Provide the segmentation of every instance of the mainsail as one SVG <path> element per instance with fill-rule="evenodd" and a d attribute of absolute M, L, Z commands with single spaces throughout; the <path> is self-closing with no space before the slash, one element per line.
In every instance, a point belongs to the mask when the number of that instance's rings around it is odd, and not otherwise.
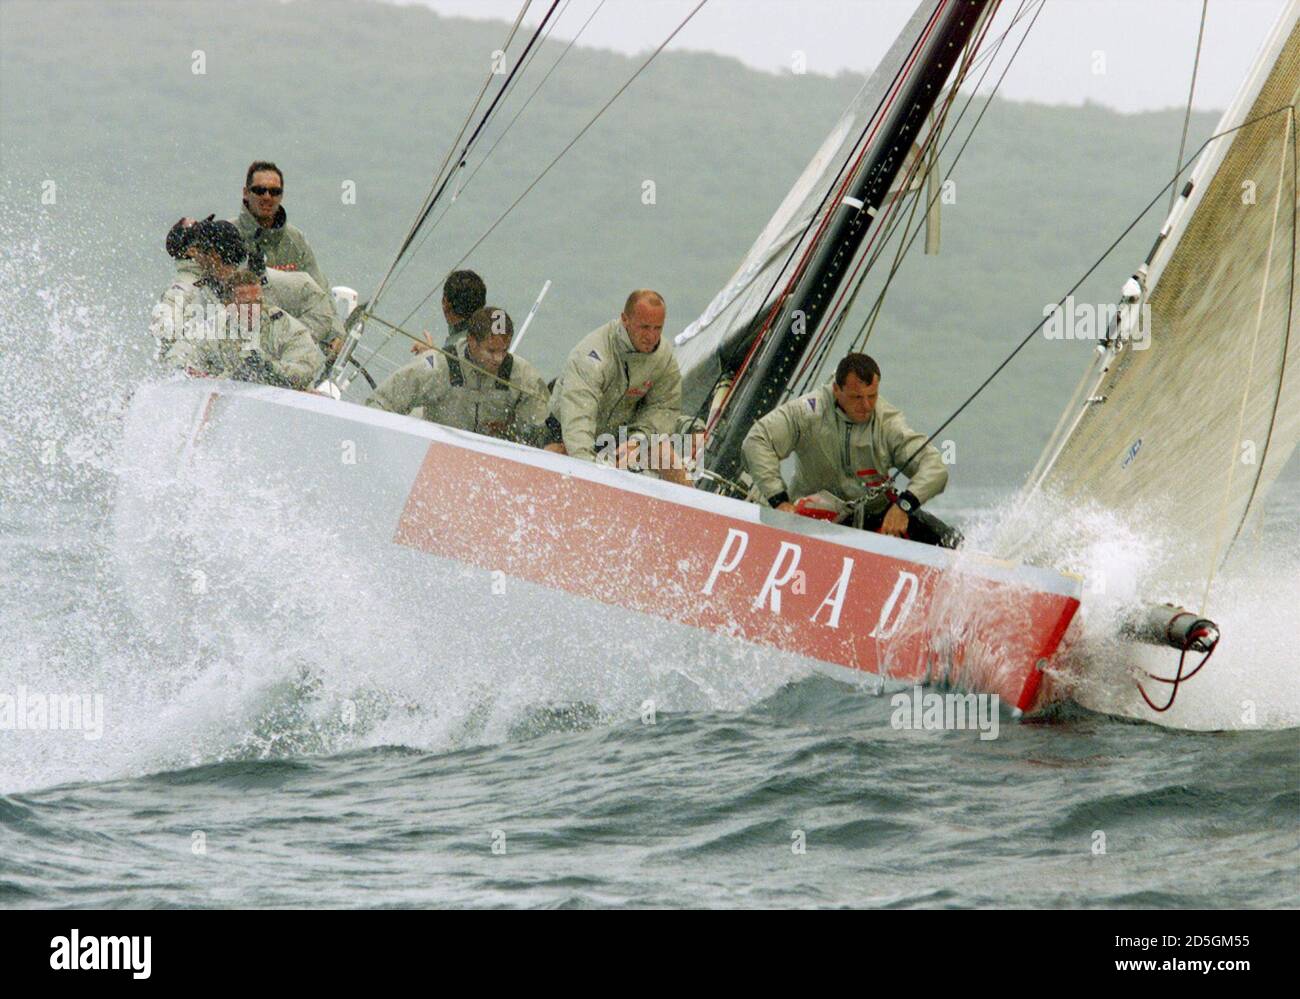
<path fill-rule="evenodd" d="M 1205 600 L 1212 577 L 1294 449 L 1300 434 L 1300 337 L 1291 335 L 1296 301 L 1296 103 L 1300 95 L 1300 3 L 1291 2 L 1272 31 L 1242 89 L 1201 156 L 1149 260 L 1137 277 L 1146 294 L 1126 308 L 1127 314 L 1064 415 L 1031 480 L 1031 487 L 1073 503 L 1094 502 L 1146 531 L 1154 528 L 1173 542 L 1157 581 Z"/>
<path fill-rule="evenodd" d="M 888 51 L 800 175 L 731 278 L 694 322 L 674 338 L 684 386 L 683 407 L 688 412 L 698 408 L 726 365 L 730 368 L 765 312 L 783 289 L 833 203 L 829 196 L 863 138 L 864 131 L 902 71 L 925 27 L 945 0 L 926 0 L 920 3 Z"/>

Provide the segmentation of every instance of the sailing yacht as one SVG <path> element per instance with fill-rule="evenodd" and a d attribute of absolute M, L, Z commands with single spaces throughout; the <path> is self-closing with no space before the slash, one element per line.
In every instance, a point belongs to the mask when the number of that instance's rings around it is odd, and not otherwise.
<path fill-rule="evenodd" d="M 911 198 L 931 198 L 924 183 L 960 89 L 987 49 L 998 0 L 924 0 L 703 315 L 674 337 L 684 381 L 684 409 L 708 419 L 708 436 L 696 489 L 363 407 L 367 343 L 391 328 L 376 312 L 394 270 L 471 150 L 486 118 L 461 137 L 377 292 L 351 311 L 348 342 L 318 394 L 210 380 L 179 380 L 143 387 L 132 399 L 125 438 L 135 466 L 122 478 L 116 520 L 123 557 L 146 561 L 159 529 L 152 482 L 176 480 L 200 464 L 233 490 L 267 478 L 292 488 L 308 521 L 333 526 L 332 542 L 362 553 L 418 593 L 431 630 L 466 606 L 443 596 L 501 584 L 505 599 L 564 626 L 572 651 L 598 653 L 614 633 L 716 660 L 756 655 L 858 684 L 930 683 L 997 695 L 1019 715 L 1075 695 L 1079 670 L 1105 669 L 1123 682 L 1090 704 L 1158 722 L 1192 669 L 1188 655 L 1210 656 L 1220 636 L 1210 619 L 1156 598 L 1140 601 L 1125 636 L 1143 665 L 1080 663 L 1074 638 L 1085 581 L 1020 542 L 1018 551 L 946 550 L 778 511 L 745 500 L 740 443 L 749 426 L 818 372 L 835 345 L 855 289 L 876 260 Z M 1158 510 L 1188 538 L 1179 565 L 1169 567 L 1172 593 L 1193 565 L 1214 571 L 1296 443 L 1300 425 L 1289 334 L 1295 252 L 1294 109 L 1300 78 L 1299 3 L 1289 5 L 1186 185 L 1155 247 L 1126 289 L 1120 317 L 1149 304 L 1156 317 L 1151 351 L 1130 351 L 1119 324 L 1111 331 L 1026 487 L 1026 495 L 1082 496 L 1134 514 Z M 1233 466 L 1221 494 L 1186 487 L 1211 462 L 1229 463 L 1247 431 L 1264 448 L 1260 461 L 1246 472 Z M 1215 436 L 1206 439 L 1182 417 L 1182 395 L 1204 406 L 1207 384 L 1215 396 Z M 149 615 L 165 566 L 138 573 L 140 613 Z M 1245 176 L 1254 180 L 1257 213 L 1240 225 L 1231 214 Z M 1222 359 L 1250 356 L 1246 381 Z"/>

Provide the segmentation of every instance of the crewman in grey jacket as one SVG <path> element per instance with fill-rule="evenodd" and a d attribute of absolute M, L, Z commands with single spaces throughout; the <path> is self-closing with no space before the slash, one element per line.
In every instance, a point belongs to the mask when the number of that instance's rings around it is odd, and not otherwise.
<path fill-rule="evenodd" d="M 444 283 L 441 304 L 442 313 L 448 328 L 448 334 L 442 347 L 442 351 L 455 352 L 467 338 L 470 319 L 477 311 L 485 306 L 487 293 L 484 281 L 476 272 L 468 270 L 457 270 L 450 273 Z M 413 343 L 410 353 L 420 353 L 438 349 L 432 338 L 432 334 L 426 331 L 423 342 Z"/>
<path fill-rule="evenodd" d="M 341 347 L 346 333 L 332 299 L 307 272 L 285 271 L 266 268 L 259 257 L 249 259 L 250 269 L 261 276 L 267 303 L 280 307 L 304 324 L 323 351 L 332 358 Z"/>
<path fill-rule="evenodd" d="M 287 221 L 287 215 L 282 203 L 284 188 L 283 174 L 273 162 L 256 160 L 247 169 L 241 211 L 231 221 L 237 226 L 249 253 L 260 252 L 269 269 L 307 272 L 328 295 L 331 287 L 321 271 L 314 254 L 301 230 Z"/>
<path fill-rule="evenodd" d="M 176 270 L 171 283 L 161 296 L 152 313 L 150 332 L 158 341 L 158 359 L 165 356 L 173 340 L 182 334 L 186 320 L 186 308 L 203 312 L 206 306 L 218 304 L 215 295 L 208 292 L 200 284 L 204 274 L 192 254 L 192 241 L 200 221 L 184 216 L 169 231 L 165 240 L 165 249 L 169 256 L 176 261 Z M 204 222 L 213 220 L 210 215 Z"/>
<path fill-rule="evenodd" d="M 888 535 L 955 548 L 961 535 L 918 507 L 944 490 L 949 475 L 937 449 L 908 426 L 900 410 L 879 397 L 880 370 L 876 362 L 866 354 L 850 353 L 838 365 L 834 380 L 812 393 L 783 403 L 754 424 L 743 442 L 743 455 L 757 492 L 772 508 L 799 513 L 797 502 L 831 514 L 830 519 L 847 520 L 851 504 L 861 503 L 864 516 L 862 527 Z M 890 468 L 898 468 L 909 480 L 907 490 L 897 494 L 887 480 Z M 796 469 L 788 484 L 782 477 L 780 463 L 794 453 Z"/>
<path fill-rule="evenodd" d="M 367 401 L 367 406 L 406 415 L 416 415 L 433 422 L 507 440 L 537 445 L 544 433 L 550 394 L 540 373 L 530 362 L 507 351 L 515 329 L 505 309 L 484 305 L 469 318 L 466 338 L 454 351 L 430 350 L 397 371 L 382 383 Z"/>
<path fill-rule="evenodd" d="M 185 336 L 172 340 L 165 359 L 193 374 L 308 390 L 324 367 L 324 357 L 306 327 L 279 308 L 265 304 L 262 297 L 263 287 L 259 276 L 245 269 L 234 272 L 221 286 L 222 303 L 229 307 L 221 324 L 205 324 L 205 329 L 187 329 Z"/>
<path fill-rule="evenodd" d="M 671 341 L 661 336 L 667 311 L 663 297 L 654 291 L 643 289 L 630 293 L 621 315 L 587 335 L 574 347 L 552 392 L 549 449 L 586 460 L 595 460 L 598 438 L 631 440 L 656 435 L 663 439 L 674 432 L 681 409 L 681 377 Z M 612 455 L 621 463 L 633 455 Z"/>
<path fill-rule="evenodd" d="M 306 272 L 266 270 L 256 253 L 250 257 L 237 228 L 233 223 L 208 219 L 197 222 L 183 218 L 169 234 L 167 251 L 178 258 L 177 272 L 172 284 L 162 297 L 162 304 L 171 305 L 175 315 L 182 315 L 185 307 L 197 304 L 200 308 L 217 302 L 221 284 L 245 263 L 261 277 L 266 304 L 283 310 L 306 326 L 322 350 L 335 352 L 341 345 L 345 332 L 331 299 Z"/>

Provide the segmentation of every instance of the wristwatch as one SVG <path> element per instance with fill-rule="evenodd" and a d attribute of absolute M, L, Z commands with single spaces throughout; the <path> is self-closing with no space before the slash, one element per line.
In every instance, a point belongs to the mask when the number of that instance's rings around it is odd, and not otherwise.
<path fill-rule="evenodd" d="M 910 516 L 920 505 L 920 501 L 909 491 L 905 491 L 898 496 L 896 504 L 904 513 Z"/>

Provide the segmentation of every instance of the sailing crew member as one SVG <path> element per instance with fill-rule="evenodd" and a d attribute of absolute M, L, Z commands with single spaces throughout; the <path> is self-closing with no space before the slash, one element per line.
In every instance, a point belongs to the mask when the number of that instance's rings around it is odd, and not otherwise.
<path fill-rule="evenodd" d="M 446 352 L 455 352 L 467 337 L 470 318 L 486 304 L 486 287 L 482 278 L 475 272 L 468 270 L 458 270 L 451 273 L 443 285 L 442 312 L 448 327 L 448 335 L 442 348 Z M 424 343 L 417 342 L 411 346 L 411 353 L 423 353 L 429 350 L 437 349 L 430 333 L 424 332 Z"/>
<path fill-rule="evenodd" d="M 662 336 L 667 307 L 662 296 L 653 290 L 639 289 L 629 294 L 621 315 L 587 335 L 573 348 L 552 393 L 547 449 L 586 460 L 595 460 L 598 438 L 627 441 L 612 455 L 620 466 L 636 463 L 639 438 L 647 438 L 652 446 L 673 433 L 680 415 L 681 377 L 671 342 Z"/>
<path fill-rule="evenodd" d="M 433 422 L 502 439 L 539 445 L 544 434 L 550 395 L 541 373 L 527 360 L 507 352 L 515 329 L 505 309 L 484 305 L 469 317 L 466 338 L 454 351 L 429 350 L 387 378 L 366 402 L 367 406 L 406 415 L 416 415 Z"/>
<path fill-rule="evenodd" d="M 189 307 L 203 308 L 204 304 L 216 304 L 215 298 L 207 297 L 198 283 L 204 275 L 193 255 L 192 240 L 196 231 L 197 219 L 182 217 L 169 231 L 165 239 L 165 249 L 169 256 L 176 261 L 176 271 L 172 282 L 160 297 L 158 305 L 154 308 L 150 331 L 159 341 L 158 358 L 164 356 L 172 340 L 179 336 L 185 324 L 185 310 Z M 204 222 L 210 222 L 214 217 L 210 215 Z"/>
<path fill-rule="evenodd" d="M 849 504 L 863 501 L 864 527 L 891 536 L 955 548 L 961 535 L 918 507 L 944 490 L 949 476 L 938 450 L 908 426 L 900 410 L 879 397 L 880 369 L 876 362 L 866 354 L 850 353 L 837 365 L 834 380 L 813 393 L 785 402 L 757 421 L 745 437 L 742 453 L 756 488 L 769 505 L 782 511 L 801 512 L 799 507 L 832 511 L 832 519 L 845 519 Z M 909 478 L 908 489 L 895 495 L 888 485 L 888 469 L 897 467 Z M 788 485 L 782 477 L 780 462 L 793 453 L 796 467 Z"/>
<path fill-rule="evenodd" d="M 247 262 L 249 269 L 261 275 L 266 303 L 283 310 L 306 326 L 318 344 L 332 356 L 341 345 L 345 333 L 329 295 L 305 272 L 267 270 L 256 252 L 250 256 L 237 227 L 232 222 L 207 219 L 189 226 L 175 241 L 187 257 L 190 268 L 183 273 L 179 265 L 177 279 L 168 293 L 187 298 L 185 304 L 208 304 L 219 299 L 220 285 Z"/>
<path fill-rule="evenodd" d="M 258 252 L 248 256 L 248 268 L 261 276 L 265 296 L 269 304 L 281 308 L 306 326 L 326 356 L 332 360 L 342 347 L 346 332 L 331 297 L 307 272 L 269 269 Z"/>
<path fill-rule="evenodd" d="M 228 312 L 229 320 L 222 326 L 209 326 L 202 337 L 188 335 L 172 342 L 166 359 L 193 374 L 308 390 L 324 367 L 324 357 L 306 327 L 283 310 L 264 303 L 261 277 L 247 269 L 238 269 L 219 286 L 221 304 L 236 307 Z"/>
<path fill-rule="evenodd" d="M 254 161 L 247 170 L 241 212 L 231 221 L 236 224 L 249 252 L 260 251 L 267 267 L 276 270 L 301 271 L 310 274 L 320 288 L 328 293 L 330 286 L 317 263 L 316 257 L 301 230 L 287 222 L 287 215 L 281 203 L 284 191 L 283 174 L 274 163 L 267 161 Z"/>

